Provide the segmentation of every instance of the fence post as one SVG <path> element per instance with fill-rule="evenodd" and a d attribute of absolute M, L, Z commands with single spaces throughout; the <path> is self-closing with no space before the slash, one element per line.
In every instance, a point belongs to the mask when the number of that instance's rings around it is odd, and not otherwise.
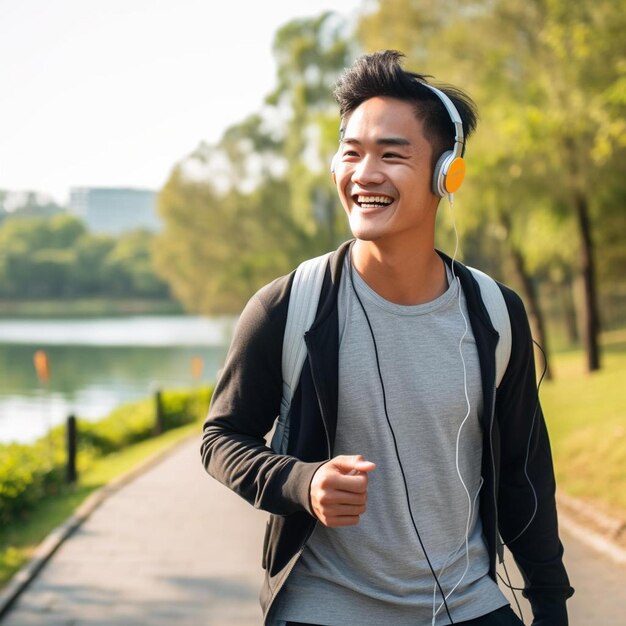
<path fill-rule="evenodd" d="M 70 484 L 75 483 L 77 479 L 76 457 L 77 453 L 77 435 L 76 420 L 75 416 L 71 415 L 67 418 L 66 434 L 67 452 L 66 480 Z"/>
<path fill-rule="evenodd" d="M 162 403 L 161 390 L 157 389 L 154 396 L 155 417 L 154 430 L 154 434 L 158 435 L 162 434 L 165 430 L 164 417 L 164 413 Z"/>

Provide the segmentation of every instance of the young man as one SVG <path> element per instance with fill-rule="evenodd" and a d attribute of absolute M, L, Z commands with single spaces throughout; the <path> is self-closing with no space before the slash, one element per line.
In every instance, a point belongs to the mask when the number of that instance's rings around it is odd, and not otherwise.
<path fill-rule="evenodd" d="M 435 216 L 441 196 L 454 191 L 462 179 L 464 142 L 477 123 L 472 101 L 460 91 L 448 87 L 443 94 L 427 86 L 424 77 L 402 70 L 400 52 L 385 51 L 361 57 L 339 80 L 335 93 L 341 113 L 341 143 L 333 162 L 333 176 L 354 237 L 330 256 L 314 322 L 306 335 L 307 355 L 291 405 L 287 454 L 278 454 L 264 443 L 280 410 L 282 391 L 281 355 L 293 273 L 264 286 L 249 302 L 241 316 L 204 428 L 201 457 L 208 472 L 254 505 L 271 513 L 262 555 L 267 577 L 261 595 L 265 624 L 345 626 L 444 624 L 504 625 L 521 623 L 496 584 L 496 558 L 507 544 L 522 571 L 536 626 L 566 626 L 565 600 L 573 593 L 563 566 L 554 498 L 555 485 L 548 437 L 538 401 L 532 343 L 522 302 L 510 289 L 500 286 L 512 328 L 511 355 L 497 392 L 495 351 L 498 337 L 471 271 L 435 250 Z"/>

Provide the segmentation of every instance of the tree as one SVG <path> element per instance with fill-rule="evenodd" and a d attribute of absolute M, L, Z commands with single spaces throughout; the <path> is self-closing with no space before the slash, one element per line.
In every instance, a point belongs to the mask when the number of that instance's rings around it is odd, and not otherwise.
<path fill-rule="evenodd" d="M 113 248 L 115 243 L 114 239 L 108 235 L 85 233 L 77 240 L 75 245 L 76 263 L 72 270 L 72 280 L 76 286 L 77 293 L 87 296 L 95 296 L 106 292 L 106 258 Z"/>
<path fill-rule="evenodd" d="M 289 269 L 303 240 L 301 232 L 290 217 L 286 186 L 279 181 L 268 181 L 251 193 L 242 193 L 233 189 L 219 193 L 208 180 L 195 180 L 186 175 L 183 163 L 175 168 L 159 196 L 159 209 L 165 224 L 164 232 L 156 238 L 154 246 L 155 261 L 158 272 L 166 279 L 175 295 L 189 311 L 207 314 L 237 313 L 245 301 L 263 284 Z"/>
<path fill-rule="evenodd" d="M 106 292 L 120 296 L 135 296 L 151 298 L 158 297 L 162 298 L 168 296 L 168 290 L 166 284 L 156 276 L 153 266 L 152 246 L 154 235 L 147 231 L 139 229 L 124 233 L 115 240 L 103 259 L 102 269 L 103 273 L 103 287 Z"/>
<path fill-rule="evenodd" d="M 16 192 L 0 190 L 0 223 L 5 219 L 44 217 L 49 217 L 64 212 L 65 208 L 57 204 L 44 194 L 40 194 L 34 191 Z"/>
<path fill-rule="evenodd" d="M 304 229 L 317 243 L 317 253 L 334 248 L 347 234 L 346 220 L 337 200 L 329 174 L 329 167 L 332 155 L 336 152 L 339 138 L 339 118 L 332 92 L 339 74 L 349 61 L 353 51 L 347 35 L 348 25 L 334 13 L 326 12 L 318 17 L 293 20 L 278 30 L 274 42 L 274 54 L 277 64 L 278 84 L 273 93 L 268 96 L 267 103 L 279 109 L 289 111 L 283 128 L 284 154 L 287 164 L 287 178 L 294 217 Z"/>
<path fill-rule="evenodd" d="M 216 145 L 201 144 L 194 152 L 175 166 L 159 197 L 159 210 L 165 222 L 164 232 L 155 240 L 156 267 L 188 310 L 200 313 L 235 313 L 258 288 L 277 276 L 291 270 L 299 261 L 334 247 L 344 230 L 340 224 L 341 214 L 328 170 L 331 154 L 337 149 L 339 120 L 332 96 L 332 86 L 347 60 L 347 44 L 342 35 L 343 24 L 332 14 L 326 13 L 317 18 L 296 20 L 285 25 L 276 35 L 274 51 L 278 66 L 277 87 L 267 98 L 262 109 L 227 129 Z"/>
<path fill-rule="evenodd" d="M 165 284 L 157 278 L 152 268 L 151 243 L 154 236 L 146 232 L 130 232 L 116 239 L 110 236 L 89 234 L 80 220 L 66 213 L 49 218 L 7 219 L 0 227 L 0 296 L 18 298 L 62 298 L 105 295 L 126 296 L 167 297 L 168 293 Z"/>
<path fill-rule="evenodd" d="M 17 220 L 9 219 L 5 221 L 0 229 L 0 291 L 4 296 L 15 297 L 65 297 L 73 291 L 68 282 L 68 278 L 74 259 L 71 248 L 75 242 L 86 230 L 80 221 L 68 215 L 58 215 L 52 218 L 26 218 Z"/>
<path fill-rule="evenodd" d="M 362 21 L 359 32 L 366 48 L 397 47 L 407 52 L 413 67 L 428 67 L 430 71 L 466 88 L 477 99 L 483 118 L 488 120 L 488 131 L 482 126 L 471 144 L 470 168 L 478 164 L 476 175 L 486 187 L 474 187 L 471 205 L 487 220 L 494 220 L 512 232 L 525 229 L 524 219 L 517 215 L 520 203 L 527 212 L 535 212 L 537 207 L 576 222 L 579 235 L 579 272 L 584 285 L 583 327 L 588 370 L 599 368 L 597 297 L 593 237 L 603 229 L 602 221 L 594 219 L 600 205 L 597 189 L 598 180 L 610 178 L 608 171 L 617 170 L 623 179 L 626 128 L 624 120 L 626 53 L 623 35 L 626 18 L 623 1 L 599 0 L 498 0 L 488 3 L 454 0 L 434 3 L 427 0 L 402 0 L 382 4 Z M 511 171 L 518 175 L 509 177 L 508 194 L 503 194 L 486 210 L 481 209 L 484 190 L 495 183 L 499 188 Z M 528 253 L 528 239 L 519 238 L 520 245 L 508 252 L 519 260 Z M 519 272 L 528 263 L 517 264 Z M 516 187 L 516 194 L 510 194 L 510 187 Z"/>

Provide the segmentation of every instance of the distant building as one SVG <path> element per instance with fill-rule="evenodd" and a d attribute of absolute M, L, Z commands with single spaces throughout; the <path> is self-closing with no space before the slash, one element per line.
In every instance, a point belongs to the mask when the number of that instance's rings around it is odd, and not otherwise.
<path fill-rule="evenodd" d="M 70 211 L 83 220 L 90 231 L 115 235 L 131 230 L 141 228 L 153 231 L 161 230 L 161 222 L 157 215 L 156 206 L 157 193 L 153 190 L 124 188 L 76 187 L 71 189 L 69 205 Z"/>

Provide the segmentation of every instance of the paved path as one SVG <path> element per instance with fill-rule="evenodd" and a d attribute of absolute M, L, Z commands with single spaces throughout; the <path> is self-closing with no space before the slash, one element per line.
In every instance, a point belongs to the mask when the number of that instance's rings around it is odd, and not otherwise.
<path fill-rule="evenodd" d="M 564 560 L 571 583 L 576 591 L 574 595 L 568 602 L 568 609 L 570 626 L 626 626 L 626 567 L 618 565 L 596 552 L 566 533 L 561 532 L 565 550 Z M 505 562 L 513 583 L 513 587 L 523 587 L 521 578 L 510 556 L 507 552 Z M 515 592 L 522 611 L 525 624 L 531 624 L 530 604 L 521 596 L 521 592 Z M 505 593 L 509 599 L 514 610 L 518 612 L 512 593 L 508 589 Z M 503 569 L 498 570 L 504 576 Z"/>
<path fill-rule="evenodd" d="M 258 592 L 261 583 L 260 550 L 266 514 L 255 510 L 205 473 L 200 462 L 199 441 L 193 440 L 184 444 L 164 460 L 108 498 L 58 551 L 0 623 L 4 626 L 249 626 L 259 624 Z"/>
<path fill-rule="evenodd" d="M 0 623 L 5 626 L 257 626 L 262 623 L 257 599 L 262 577 L 260 551 L 266 514 L 255 510 L 204 473 L 199 460 L 199 443 L 195 439 L 184 444 L 160 463 L 109 497 L 69 540 L 65 542 Z M 626 625 L 626 568 L 598 555 L 570 537 L 564 536 L 567 564 L 577 593 L 570 604 L 570 626 Z M 524 613 L 528 624 L 528 609 Z"/>

